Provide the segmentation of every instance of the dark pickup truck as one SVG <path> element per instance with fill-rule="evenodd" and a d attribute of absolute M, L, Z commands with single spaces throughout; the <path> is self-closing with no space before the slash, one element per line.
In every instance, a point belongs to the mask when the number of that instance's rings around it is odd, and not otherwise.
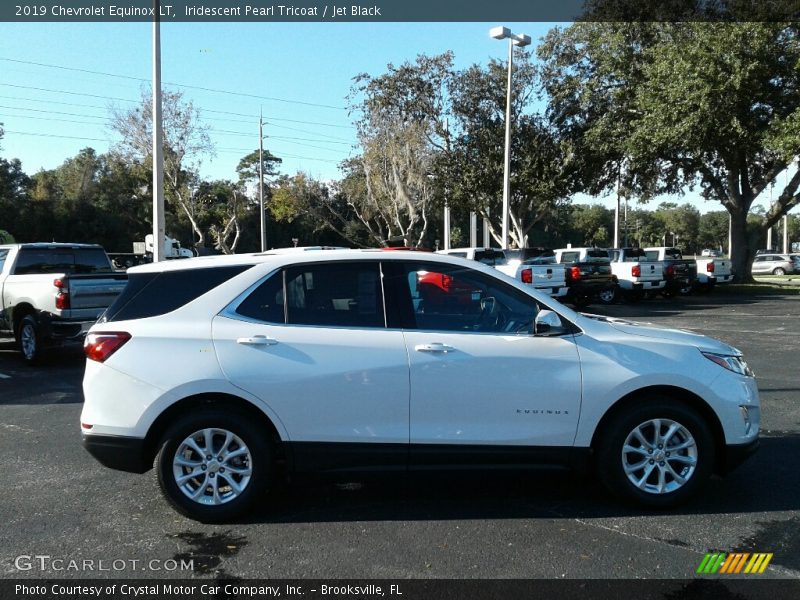
<path fill-rule="evenodd" d="M 566 269 L 566 277 L 568 288 L 567 301 L 579 308 L 584 308 L 597 298 L 604 303 L 612 303 L 616 297 L 617 283 L 611 269 L 610 260 L 606 251 L 598 248 L 562 248 L 555 251 L 556 261 L 565 265 Z"/>
<path fill-rule="evenodd" d="M 650 247 L 644 249 L 648 260 L 663 262 L 665 266 L 664 274 L 667 283 L 661 294 L 666 297 L 672 297 L 679 293 L 685 295 L 691 293 L 697 284 L 697 262 L 693 259 L 683 259 L 681 251 L 677 248 L 671 247 Z"/>

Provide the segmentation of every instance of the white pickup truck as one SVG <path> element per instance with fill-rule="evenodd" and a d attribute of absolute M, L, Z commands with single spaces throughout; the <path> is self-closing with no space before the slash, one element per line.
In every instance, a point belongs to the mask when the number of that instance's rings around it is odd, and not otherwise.
<path fill-rule="evenodd" d="M 697 287 L 702 291 L 710 291 L 716 285 L 730 283 L 733 279 L 733 274 L 730 259 L 726 258 L 707 257 L 696 258 L 697 268 Z"/>
<path fill-rule="evenodd" d="M 608 250 L 612 271 L 617 278 L 620 291 L 627 300 L 635 302 L 640 300 L 649 292 L 661 292 L 666 286 L 665 266 L 663 262 L 650 260 L 644 250 L 640 248 L 615 248 Z"/>
<path fill-rule="evenodd" d="M 556 263 L 554 252 L 543 249 L 522 249 L 509 251 L 515 258 L 509 258 L 503 249 L 487 248 L 458 248 L 440 251 L 439 254 L 446 254 L 480 262 L 494 267 L 500 271 L 533 287 L 555 298 L 560 298 L 566 296 L 568 291 L 565 267 Z"/>
<path fill-rule="evenodd" d="M 127 281 L 127 274 L 115 272 L 109 259 L 101 246 L 84 244 L 46 243 L 0 245 L 0 332 L 14 336 L 25 360 L 32 363 L 39 358 L 45 346 L 82 341 L 86 332 L 102 313 L 124 289 Z"/>

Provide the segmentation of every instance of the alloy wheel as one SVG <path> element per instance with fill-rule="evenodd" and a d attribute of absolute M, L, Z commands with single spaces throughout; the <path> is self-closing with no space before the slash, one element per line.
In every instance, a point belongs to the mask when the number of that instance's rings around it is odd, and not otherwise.
<path fill-rule="evenodd" d="M 698 458 L 698 444 L 689 430 L 679 422 L 668 419 L 650 419 L 635 427 L 628 435 L 622 447 L 621 458 L 624 472 L 630 482 L 638 489 L 647 493 L 658 495 L 671 493 L 683 487 L 692 477 L 696 469 Z"/>

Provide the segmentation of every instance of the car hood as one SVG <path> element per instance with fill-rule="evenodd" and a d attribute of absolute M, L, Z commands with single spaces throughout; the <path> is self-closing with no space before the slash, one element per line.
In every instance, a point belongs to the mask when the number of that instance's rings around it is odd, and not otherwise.
<path fill-rule="evenodd" d="M 600 315 L 582 314 L 581 316 L 596 322 L 601 322 L 619 332 L 631 335 L 674 342 L 679 344 L 696 347 L 701 350 L 726 355 L 742 355 L 739 350 L 714 338 L 684 330 L 656 326 L 648 323 L 642 323 Z"/>

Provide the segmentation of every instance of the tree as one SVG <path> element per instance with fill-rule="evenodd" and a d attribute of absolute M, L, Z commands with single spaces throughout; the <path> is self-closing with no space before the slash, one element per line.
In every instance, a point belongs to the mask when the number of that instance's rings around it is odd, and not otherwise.
<path fill-rule="evenodd" d="M 389 64 L 387 73 L 375 78 L 363 73 L 356 77 L 350 96 L 350 109 L 359 114 L 356 124 L 362 151 L 357 165 L 348 162 L 345 166 L 353 177 L 363 178 L 362 194 L 349 194 L 349 202 L 376 244 L 384 245 L 392 238 L 402 239 L 405 245 L 416 246 L 422 244 L 428 229 L 428 212 L 437 190 L 435 181 L 437 152 L 448 149 L 449 137 L 446 125 L 446 83 L 452 68 L 452 53 L 432 57 L 418 56 L 415 63 L 405 63 L 399 67 Z"/>
<path fill-rule="evenodd" d="M 747 216 L 754 201 L 800 153 L 800 73 L 795 67 L 800 59 L 797 26 L 777 23 L 581 23 L 551 32 L 539 51 L 546 67 L 545 87 L 550 99 L 549 110 L 564 132 L 578 145 L 585 158 L 584 181 L 588 188 L 609 188 L 620 175 L 626 188 L 646 199 L 657 193 L 679 193 L 698 184 L 705 198 L 719 201 L 732 217 L 732 263 L 739 279 L 748 280 L 759 232 L 748 233 Z M 795 174 L 769 209 L 763 227 L 770 226 L 799 201 L 800 173 Z"/>
<path fill-rule="evenodd" d="M 191 101 L 184 100 L 183 93 L 164 90 L 162 96 L 164 145 L 164 166 L 165 198 L 182 211 L 197 237 L 196 245 L 203 246 L 206 233 L 198 226 L 194 207 L 195 197 L 193 190 L 198 180 L 196 173 L 203 157 L 213 154 L 214 148 L 208 133 L 208 127 L 202 123 L 199 112 Z M 137 160 L 147 165 L 152 165 L 152 113 L 151 92 L 145 89 L 142 93 L 142 102 L 128 111 L 113 107 L 111 128 L 122 136 L 122 140 L 117 146 L 117 151 L 130 160 Z"/>
<path fill-rule="evenodd" d="M 504 145 L 507 79 L 507 64 L 492 60 L 486 69 L 477 65 L 455 74 L 451 81 L 452 110 L 457 131 L 448 156 L 451 176 L 448 182 L 453 202 L 464 204 L 489 221 L 491 234 L 498 243 L 503 244 L 501 228 L 504 163 Z M 557 132 L 541 115 L 527 113 L 525 109 L 535 91 L 537 74 L 528 54 L 518 49 L 512 85 L 514 89 L 512 108 L 511 169 L 511 195 L 509 199 L 509 232 L 513 245 L 520 247 L 527 245 L 528 238 L 534 226 L 543 225 L 554 218 L 561 204 L 565 203 L 571 189 L 574 157 L 569 143 L 559 137 Z"/>

